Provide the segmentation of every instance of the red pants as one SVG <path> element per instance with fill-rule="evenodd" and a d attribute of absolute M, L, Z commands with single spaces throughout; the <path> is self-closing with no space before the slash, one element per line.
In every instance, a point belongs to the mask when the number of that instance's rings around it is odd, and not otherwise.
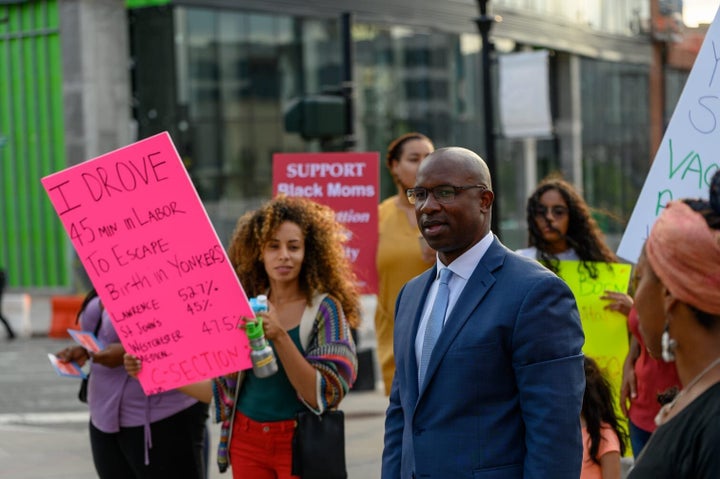
<path fill-rule="evenodd" d="M 267 422 L 257 422 L 245 416 L 238 411 L 235 416 L 230 447 L 230 462 L 234 479 L 283 479 L 300 478 L 291 474 L 292 454 L 292 439 L 295 427 L 295 420 Z"/>

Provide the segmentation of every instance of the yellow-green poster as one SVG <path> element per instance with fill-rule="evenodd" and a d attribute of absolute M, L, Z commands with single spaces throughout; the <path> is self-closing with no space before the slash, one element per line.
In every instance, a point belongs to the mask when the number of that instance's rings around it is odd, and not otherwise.
<path fill-rule="evenodd" d="M 627 292 L 632 265 L 628 264 L 595 262 L 590 264 L 594 265 L 597 275 L 593 279 L 580 261 L 561 261 L 559 265 L 559 276 L 564 279 L 574 293 L 585 335 L 584 353 L 595 360 L 605 372 L 612 387 L 616 402 L 616 410 L 620 413 L 619 398 L 622 379 L 622 367 L 628 351 L 629 342 L 626 316 L 621 313 L 604 309 L 608 302 L 599 298 L 607 291 Z"/>

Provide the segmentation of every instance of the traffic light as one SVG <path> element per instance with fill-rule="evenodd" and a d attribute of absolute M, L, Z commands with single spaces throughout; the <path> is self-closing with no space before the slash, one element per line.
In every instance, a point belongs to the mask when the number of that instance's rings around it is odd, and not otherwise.
<path fill-rule="evenodd" d="M 337 95 L 326 95 L 313 95 L 301 97 L 293 100 L 288 106 L 284 114 L 285 131 L 293 133 L 298 133 L 305 139 L 325 139 L 346 135 L 346 101 L 344 97 Z"/>

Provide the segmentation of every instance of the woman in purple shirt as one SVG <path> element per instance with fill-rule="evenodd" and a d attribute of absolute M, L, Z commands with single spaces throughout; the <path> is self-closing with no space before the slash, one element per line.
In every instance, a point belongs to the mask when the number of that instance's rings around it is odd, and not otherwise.
<path fill-rule="evenodd" d="M 63 361 L 75 360 L 81 364 L 92 358 L 88 386 L 88 402 L 90 413 L 90 437 L 94 464 L 100 479 L 156 479 L 176 477 L 204 479 L 206 471 L 203 454 L 204 440 L 208 406 L 175 390 L 149 396 L 144 393 L 138 381 L 130 379 L 123 365 L 124 349 L 107 313 L 104 309 L 96 292 L 92 290 L 86 297 L 79 314 L 81 328 L 85 331 L 97 331 L 98 340 L 106 347 L 95 354 L 78 345 L 66 348 L 56 355 Z"/>

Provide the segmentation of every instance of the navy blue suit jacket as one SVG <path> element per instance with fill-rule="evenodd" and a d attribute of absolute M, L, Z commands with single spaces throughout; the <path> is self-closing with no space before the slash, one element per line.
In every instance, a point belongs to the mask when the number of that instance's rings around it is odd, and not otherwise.
<path fill-rule="evenodd" d="M 386 418 L 382 479 L 412 478 L 577 479 L 580 475 L 582 456 L 580 413 L 585 384 L 582 353 L 584 338 L 574 297 L 564 281 L 535 261 L 520 256 L 506 248 L 496 238 L 477 266 L 449 315 L 429 362 L 424 386 L 420 391 L 417 384 L 418 370 L 414 344 L 427 293 L 436 275 L 435 267 L 408 282 L 397 298 L 394 332 L 394 351 L 396 367 Z"/>

